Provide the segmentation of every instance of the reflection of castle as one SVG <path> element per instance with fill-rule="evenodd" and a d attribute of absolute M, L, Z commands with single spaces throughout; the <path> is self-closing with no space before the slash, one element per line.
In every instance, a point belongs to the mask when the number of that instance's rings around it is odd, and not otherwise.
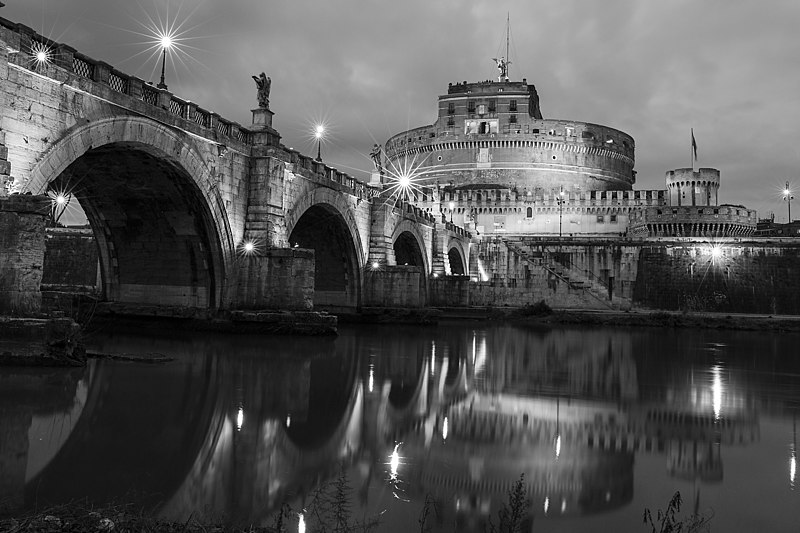
<path fill-rule="evenodd" d="M 409 496 L 434 495 L 442 504 L 444 514 L 465 528 L 477 527 L 496 512 L 516 480 L 524 473 L 533 517 L 591 514 L 623 506 L 633 498 L 634 456 L 643 453 L 663 455 L 668 474 L 676 478 L 716 483 L 723 475 L 720 447 L 751 442 L 758 438 L 758 421 L 733 378 L 714 366 L 707 375 L 696 372 L 685 382 L 685 368 L 671 364 L 676 371 L 639 384 L 650 368 L 637 367 L 631 336 L 623 332 L 585 330 L 571 336 L 566 332 L 498 332 L 494 335 L 460 329 L 452 335 L 439 330 L 419 333 L 412 341 L 395 345 L 396 339 L 373 338 L 368 342 L 346 337 L 326 345 L 293 345 L 291 353 L 308 353 L 309 358 L 275 356 L 264 366 L 262 344 L 243 348 L 235 359 L 208 343 L 188 345 L 193 356 L 172 364 L 143 390 L 134 376 L 151 371 L 111 364 L 97 365 L 84 410 L 65 444 L 36 477 L 37 496 L 54 502 L 64 497 L 65 486 L 107 490 L 102 497 L 118 497 L 128 489 L 159 491 L 159 500 L 146 497 L 163 515 L 178 519 L 202 512 L 262 523 L 286 499 L 300 504 L 316 485 L 338 475 L 340 464 L 349 469 L 359 506 L 375 499 L 369 488 L 385 485 L 386 459 L 399 442 L 403 459 L 398 476 L 407 482 Z M 142 461 L 123 465 L 118 458 L 132 454 Z M 107 478 L 129 480 L 131 484 L 104 485 Z M 17 434 L 24 423 L 13 417 Z M 151 474 L 154 463 L 159 471 L 158 479 Z M 193 353 L 203 347 L 206 358 Z"/>
<path fill-rule="evenodd" d="M 386 141 L 387 169 L 413 169 L 412 176 L 420 179 L 420 185 L 437 184 L 417 196 L 416 204 L 459 225 L 470 225 L 483 235 L 620 235 L 631 233 L 637 236 L 732 236 L 753 234 L 757 219 L 756 211 L 739 206 L 718 206 L 719 170 L 709 168 L 669 170 L 664 190 L 632 190 L 636 178 L 634 138 L 611 127 L 571 120 L 542 118 L 537 90 L 523 78 L 522 82 L 494 81 L 449 84 L 448 93 L 439 97 L 438 116 L 435 123 L 400 133 Z"/>

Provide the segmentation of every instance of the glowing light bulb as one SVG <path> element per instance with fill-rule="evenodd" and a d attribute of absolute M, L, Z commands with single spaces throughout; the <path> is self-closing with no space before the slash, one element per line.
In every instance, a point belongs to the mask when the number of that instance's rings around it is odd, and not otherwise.
<path fill-rule="evenodd" d="M 409 176 L 407 175 L 401 175 L 398 181 L 399 182 L 399 186 L 403 188 L 407 188 L 411 185 L 411 180 Z"/>
<path fill-rule="evenodd" d="M 37 52 L 36 57 L 37 61 L 42 62 L 46 62 L 47 60 L 47 53 L 43 50 L 39 50 L 41 51 Z"/>
<path fill-rule="evenodd" d="M 317 125 L 315 129 L 315 136 L 317 139 L 321 138 L 324 132 L 324 126 L 322 125 Z"/>
<path fill-rule="evenodd" d="M 67 201 L 66 197 L 62 194 L 59 194 L 56 198 L 55 200 L 57 204 L 62 205 L 64 205 Z"/>
<path fill-rule="evenodd" d="M 160 44 L 162 48 L 167 49 L 171 48 L 171 47 L 173 43 L 172 38 L 169 34 L 165 34 L 161 36 L 160 40 Z"/>
<path fill-rule="evenodd" d="M 379 263 L 376 261 L 374 261 L 371 266 L 372 266 L 372 268 L 376 270 L 377 269 L 379 268 Z"/>
<path fill-rule="evenodd" d="M 247 241 L 249 242 L 244 243 L 243 248 L 246 253 L 251 253 L 255 250 L 255 246 L 253 242 L 251 241 Z"/>

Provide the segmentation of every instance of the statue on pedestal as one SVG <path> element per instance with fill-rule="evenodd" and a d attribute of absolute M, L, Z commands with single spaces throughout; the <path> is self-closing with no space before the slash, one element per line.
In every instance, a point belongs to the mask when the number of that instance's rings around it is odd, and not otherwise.
<path fill-rule="evenodd" d="M 271 78 L 267 77 L 263 71 L 259 76 L 252 76 L 257 86 L 257 98 L 259 107 L 264 108 L 269 108 L 269 98 L 271 86 Z"/>
<path fill-rule="evenodd" d="M 383 174 L 382 159 L 382 147 L 376 143 L 373 147 L 370 153 L 370 157 L 371 157 L 375 167 L 375 171 L 382 175 Z"/>

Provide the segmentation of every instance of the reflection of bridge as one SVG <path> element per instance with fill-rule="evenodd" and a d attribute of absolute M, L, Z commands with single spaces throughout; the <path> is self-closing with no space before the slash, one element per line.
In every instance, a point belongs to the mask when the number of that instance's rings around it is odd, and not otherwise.
<path fill-rule="evenodd" d="M 464 230 L 407 205 L 387 201 L 381 191 L 282 145 L 268 108 L 254 109 L 252 126 L 243 127 L 180 98 L 33 32 L 30 28 L 0 19 L 0 95 L 4 100 L 0 144 L 0 193 L 10 175 L 17 191 L 38 195 L 50 191 L 72 192 L 87 215 L 99 247 L 103 297 L 108 301 L 129 304 L 203 308 L 310 308 L 313 304 L 351 308 L 367 305 L 421 306 L 426 304 L 427 275 L 465 271 L 469 236 Z M 52 61 L 35 61 L 34 52 L 42 47 L 52 50 Z"/>
<path fill-rule="evenodd" d="M 480 334 L 444 337 L 437 333 L 422 333 L 392 353 L 393 338 L 376 336 L 367 341 L 347 336 L 328 342 L 300 338 L 266 351 L 258 339 L 244 340 L 233 358 L 224 342 L 197 338 L 138 346 L 143 351 L 184 353 L 143 390 L 135 378 L 136 366 L 103 363 L 95 366 L 86 404 L 70 435 L 53 459 L 27 485 L 27 498 L 54 503 L 77 494 L 64 492 L 66 485 L 99 499 L 133 498 L 169 517 L 184 519 L 192 513 L 262 522 L 282 501 L 302 502 L 320 482 L 336 477 L 342 467 L 366 465 L 364 470 L 350 468 L 361 496 L 370 482 L 380 483 L 386 461 L 398 441 L 404 461 L 398 476 L 407 481 L 414 495 L 431 494 L 442 502 L 445 514 L 468 525 L 493 516 L 515 480 L 524 472 L 534 514 L 553 516 L 593 513 L 625 505 L 632 498 L 633 460 L 636 453 L 664 454 L 670 476 L 718 482 L 722 474 L 720 446 L 748 443 L 758 438 L 758 420 L 742 399 L 729 390 L 714 410 L 644 397 L 636 384 L 637 366 L 622 335 L 588 331 L 580 337 L 598 350 L 578 351 L 565 342 L 566 352 L 549 354 L 549 338 L 527 337 L 514 348 L 490 345 Z M 521 357 L 530 359 L 528 376 L 518 371 L 512 380 L 506 370 L 518 366 Z M 548 384 L 546 394 L 525 392 Z M 115 352 L 111 342 L 101 350 Z"/>

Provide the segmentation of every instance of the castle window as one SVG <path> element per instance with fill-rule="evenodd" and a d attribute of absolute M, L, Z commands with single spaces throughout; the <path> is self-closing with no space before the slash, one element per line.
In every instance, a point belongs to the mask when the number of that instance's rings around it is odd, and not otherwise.
<path fill-rule="evenodd" d="M 482 104 L 477 106 L 477 113 L 481 115 L 487 114 L 486 113 L 486 105 Z"/>
<path fill-rule="evenodd" d="M 448 103 L 448 108 L 447 112 L 451 115 L 455 113 L 455 105 L 453 102 L 449 102 L 451 103 Z"/>
<path fill-rule="evenodd" d="M 527 207 L 526 212 L 526 217 L 528 218 L 532 218 L 533 214 L 533 211 L 531 207 Z"/>
<path fill-rule="evenodd" d="M 450 127 L 454 127 L 455 123 L 454 118 L 452 117 L 448 117 L 447 126 Z"/>
<path fill-rule="evenodd" d="M 490 100 L 488 106 L 488 110 L 491 114 L 492 113 L 496 112 L 496 100 Z"/>
<path fill-rule="evenodd" d="M 510 100 L 509 103 L 509 112 L 516 112 L 517 110 L 517 100 Z"/>
<path fill-rule="evenodd" d="M 469 114 L 470 113 L 474 113 L 476 108 L 476 104 L 474 100 L 469 100 L 467 106 Z"/>
<path fill-rule="evenodd" d="M 612 214 L 611 216 L 610 214 L 610 222 L 613 223 L 617 223 L 617 216 L 616 214 Z"/>
<path fill-rule="evenodd" d="M 509 122 L 513 124 L 517 122 L 517 115 L 515 114 L 511 114 L 509 118 Z"/>
<path fill-rule="evenodd" d="M 594 139 L 594 135 L 593 132 L 589 131 L 583 131 L 581 135 L 582 138 L 585 139 Z"/>
<path fill-rule="evenodd" d="M 596 219 L 597 223 L 601 224 L 605 222 L 605 216 L 603 215 L 597 215 Z"/>

